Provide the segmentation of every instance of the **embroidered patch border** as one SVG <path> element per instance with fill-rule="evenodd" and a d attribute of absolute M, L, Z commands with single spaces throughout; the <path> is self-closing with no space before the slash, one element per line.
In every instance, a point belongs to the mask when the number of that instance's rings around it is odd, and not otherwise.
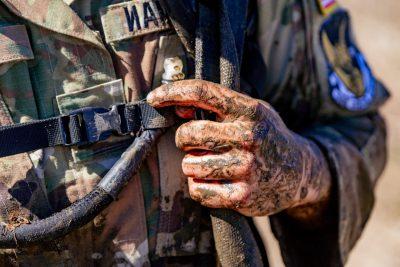
<path fill-rule="evenodd" d="M 327 63 L 328 75 L 328 83 L 331 96 L 335 103 L 341 107 L 351 111 L 362 111 L 368 109 L 372 103 L 375 95 L 375 86 L 376 82 L 371 70 L 363 55 L 359 50 L 352 40 L 350 32 L 350 19 L 348 15 L 345 11 L 341 10 L 334 14 L 327 20 L 323 24 L 320 31 L 320 38 L 321 46 L 324 52 Z"/>

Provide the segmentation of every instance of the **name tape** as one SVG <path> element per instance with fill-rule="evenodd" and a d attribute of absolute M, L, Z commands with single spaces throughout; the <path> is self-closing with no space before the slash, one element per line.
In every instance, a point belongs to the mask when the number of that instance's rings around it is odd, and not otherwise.
<path fill-rule="evenodd" d="M 155 32 L 171 29 L 171 25 L 168 21 L 168 17 L 159 0 L 138 0 L 134 1 L 128 2 L 109 6 L 100 10 L 101 20 L 107 44 L 108 43 L 118 41 L 130 38 L 136 37 Z"/>

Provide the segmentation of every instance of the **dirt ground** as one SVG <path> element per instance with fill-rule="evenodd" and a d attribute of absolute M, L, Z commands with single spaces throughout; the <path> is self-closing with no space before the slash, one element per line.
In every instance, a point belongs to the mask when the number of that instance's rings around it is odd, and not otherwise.
<path fill-rule="evenodd" d="M 384 81 L 393 96 L 383 108 L 383 114 L 389 127 L 389 160 L 385 171 L 376 188 L 376 204 L 372 215 L 361 238 L 352 252 L 346 267 L 400 267 L 400 90 L 400 0 L 338 0 L 340 4 L 351 11 L 355 35 L 360 48 L 365 54 L 376 76 Z M 267 236 L 268 244 L 273 251 L 269 255 L 271 267 L 284 267 L 283 263 L 278 252 L 278 246 L 272 236 Z"/>

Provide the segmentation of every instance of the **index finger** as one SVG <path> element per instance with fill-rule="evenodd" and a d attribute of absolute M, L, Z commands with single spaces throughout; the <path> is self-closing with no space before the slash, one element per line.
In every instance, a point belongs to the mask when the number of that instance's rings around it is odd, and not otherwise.
<path fill-rule="evenodd" d="M 219 116 L 223 118 L 229 117 L 233 117 L 237 118 L 242 116 L 252 118 L 256 115 L 258 105 L 258 101 L 247 96 L 234 91 L 215 83 L 201 80 L 184 80 L 160 86 L 147 95 L 147 102 L 154 107 L 179 106 L 191 106 L 215 112 Z"/>

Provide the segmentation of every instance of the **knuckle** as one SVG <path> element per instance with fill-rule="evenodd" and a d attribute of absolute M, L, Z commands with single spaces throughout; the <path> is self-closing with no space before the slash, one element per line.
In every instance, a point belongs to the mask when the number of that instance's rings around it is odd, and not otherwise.
<path fill-rule="evenodd" d="M 203 121 L 190 121 L 180 126 L 177 130 L 175 135 L 175 139 L 177 147 L 181 148 L 186 145 L 192 144 L 193 145 L 199 145 L 210 146 L 215 145 L 214 139 L 210 137 L 210 133 L 214 132 L 213 127 L 209 125 L 209 122 Z"/>
<path fill-rule="evenodd" d="M 182 149 L 185 145 L 185 140 L 183 139 L 181 134 L 177 132 L 175 136 L 175 142 L 176 146 L 178 149 Z"/>
<path fill-rule="evenodd" d="M 237 211 L 244 208 L 244 207 L 248 206 L 247 203 L 247 199 L 244 197 L 237 198 L 229 200 L 229 205 L 226 207 Z"/>
<path fill-rule="evenodd" d="M 207 87 L 203 84 L 201 83 L 193 87 L 193 93 L 197 96 L 195 97 L 201 101 L 203 101 L 205 100 L 205 96 L 207 93 Z"/>
<path fill-rule="evenodd" d="M 254 170 L 256 166 L 257 160 L 256 162 L 256 158 L 254 154 L 248 154 L 243 161 L 243 174 L 244 176 L 248 176 L 253 173 Z"/>
<path fill-rule="evenodd" d="M 182 170 L 185 176 L 190 177 L 195 175 L 195 171 L 194 171 L 192 166 L 184 161 L 183 161 L 181 166 L 182 168 Z"/>
<path fill-rule="evenodd" d="M 164 85 L 163 85 L 159 87 L 154 90 L 155 95 L 160 96 L 158 97 L 166 96 L 170 95 L 170 94 L 173 89 L 174 85 L 172 84 L 166 84 Z"/>
<path fill-rule="evenodd" d="M 244 186 L 234 194 L 230 195 L 230 196 L 229 200 L 231 204 L 231 208 L 236 209 L 244 208 L 249 206 L 251 201 L 252 190 L 251 190 L 250 186 L 246 185 L 248 186 Z"/>
<path fill-rule="evenodd" d="M 269 111 L 271 107 L 266 102 L 265 104 L 258 101 L 251 106 L 251 108 L 254 113 L 254 119 L 257 120 L 261 120 L 266 117 L 267 113 L 271 113 Z"/>
<path fill-rule="evenodd" d="M 202 197 L 200 193 L 198 191 L 194 190 L 189 186 L 189 194 L 191 198 L 195 201 L 200 202 L 202 201 Z"/>
<path fill-rule="evenodd" d="M 219 196 L 214 193 L 207 192 L 207 190 L 199 190 L 189 187 L 189 194 L 191 198 L 195 201 L 200 203 L 201 205 L 206 206 L 212 208 L 218 208 L 222 202 L 219 198 Z M 209 195 L 211 194 L 212 196 Z"/>
<path fill-rule="evenodd" d="M 179 148 L 183 148 L 187 143 L 189 139 L 190 141 L 193 137 L 193 128 L 190 122 L 182 125 L 177 129 L 175 136 L 175 140 L 176 146 Z"/>

